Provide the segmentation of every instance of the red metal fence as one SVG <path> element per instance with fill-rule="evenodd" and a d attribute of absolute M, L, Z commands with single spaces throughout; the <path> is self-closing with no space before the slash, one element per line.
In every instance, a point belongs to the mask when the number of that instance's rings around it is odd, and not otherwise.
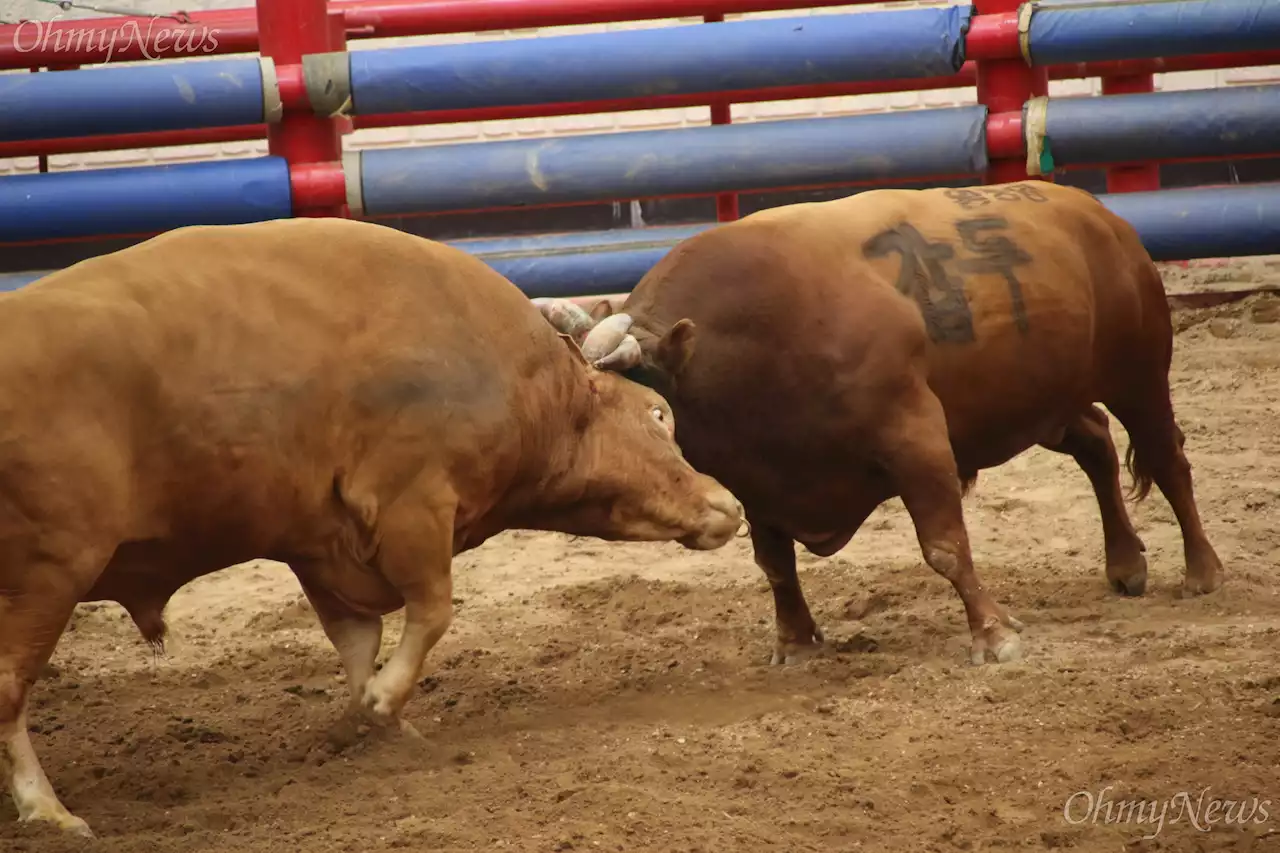
<path fill-rule="evenodd" d="M 312 114 L 303 85 L 301 56 L 344 49 L 348 40 L 696 16 L 712 26 L 729 14 L 856 4 L 871 0 L 338 0 L 275 0 L 250 8 L 191 13 L 164 23 L 175 32 L 217 31 L 217 46 L 207 53 L 261 52 L 275 61 L 285 113 L 280 124 L 7 143 L 0 144 L 0 157 L 32 156 L 268 138 L 269 150 L 289 160 L 298 215 L 344 215 L 343 178 L 336 164 L 341 154 L 341 135 L 352 129 L 708 105 L 713 124 L 729 123 L 731 103 L 976 86 L 978 102 L 988 107 L 989 183 L 1026 178 L 1021 108 L 1029 98 L 1046 94 L 1049 80 L 1100 76 L 1104 94 L 1152 91 L 1153 73 L 1280 64 L 1280 49 L 1256 52 L 1031 68 L 1020 55 L 1017 0 L 974 0 L 975 14 L 967 40 L 968 61 L 957 75 L 938 78 L 761 89 L 697 96 L 660 96 L 623 100 L 328 119 Z M 178 39 L 167 45 L 145 45 L 143 37 L 124 38 L 154 24 L 154 19 L 138 17 L 20 24 L 0 27 L 0 68 L 59 69 L 103 60 L 110 42 L 113 61 L 182 56 Z M 1159 189 L 1158 163 L 1115 163 L 1106 168 L 1109 193 Z M 737 195 L 727 192 L 716 199 L 720 220 L 737 217 Z"/>

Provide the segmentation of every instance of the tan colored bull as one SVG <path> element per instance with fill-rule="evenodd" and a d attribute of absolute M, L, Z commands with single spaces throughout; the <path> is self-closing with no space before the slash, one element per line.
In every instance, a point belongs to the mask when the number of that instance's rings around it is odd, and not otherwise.
<path fill-rule="evenodd" d="M 584 353 L 599 366 L 620 370 L 663 393 L 676 411 L 679 442 L 694 467 L 717 478 L 744 502 L 757 561 L 773 587 L 777 623 L 776 664 L 813 650 L 823 642 L 797 579 L 793 541 L 824 557 L 843 548 L 878 504 L 899 495 L 912 518 L 925 561 L 954 585 L 968 615 L 974 663 L 1018 657 L 1020 625 L 984 589 L 974 569 L 960 499 L 979 473 L 1038 445 L 1073 456 L 1093 484 L 1101 512 L 1107 578 L 1116 590 L 1138 596 L 1147 586 L 1145 548 L 1128 519 L 1119 480 L 1120 466 L 1101 402 L 1122 422 L 1132 441 L 1128 463 L 1140 499 L 1157 483 L 1181 523 L 1186 559 L 1185 593 L 1204 594 L 1222 585 L 1223 567 L 1202 528 L 1167 382 L 1173 345 L 1170 315 L 1160 276 L 1134 229 L 1085 191 L 1039 182 L 973 188 L 870 191 L 835 201 L 776 207 L 706 231 L 680 243 L 642 279 L 617 312 L 605 301 L 588 312 L 562 301 L 540 305 L 550 322 L 583 339 Z"/>
<path fill-rule="evenodd" d="M 255 557 L 283 561 L 292 568 L 339 655 L 351 686 L 353 710 L 381 724 L 396 724 L 428 654 L 452 621 L 450 559 L 508 528 L 541 529 L 613 540 L 675 540 L 695 550 L 720 547 L 740 529 L 741 508 L 725 488 L 689 467 L 673 441 L 671 410 L 657 393 L 586 364 L 576 344 L 554 332 L 517 288 L 470 254 L 382 226 L 336 219 L 301 219 L 249 225 L 181 229 L 113 254 L 91 259 L 0 298 L 0 741 L 9 764 L 8 780 L 21 819 L 92 833 L 58 801 L 27 736 L 26 697 L 79 601 L 112 600 L 123 604 L 149 643 L 163 643 L 165 605 L 176 590 L 197 577 Z M 405 607 L 404 635 L 380 672 L 374 673 L 384 613 Z"/>

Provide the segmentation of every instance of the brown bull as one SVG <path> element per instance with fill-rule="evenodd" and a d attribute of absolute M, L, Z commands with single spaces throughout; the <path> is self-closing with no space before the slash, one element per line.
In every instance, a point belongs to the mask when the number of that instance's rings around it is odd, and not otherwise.
<path fill-rule="evenodd" d="M 341 660 L 352 690 L 352 709 L 380 724 L 397 724 L 426 656 L 451 622 L 451 558 L 507 528 L 551 530 L 612 540 L 675 540 L 695 550 L 722 547 L 741 526 L 741 507 L 718 483 L 690 468 L 673 440 L 671 410 L 656 392 L 587 365 L 575 342 L 553 331 L 517 287 L 465 252 L 377 225 L 332 218 L 180 229 L 117 253 L 86 261 L 0 298 L 0 736 L 18 815 L 88 835 L 88 826 L 59 803 L 27 735 L 27 695 L 79 601 L 114 600 L 125 607 L 149 643 L 163 643 L 165 605 L 175 591 L 198 576 L 256 557 L 290 565 Z M 384 614 L 405 607 L 404 636 L 376 675 Z"/>
<path fill-rule="evenodd" d="M 733 491 L 746 507 L 756 559 L 773 588 L 778 634 L 774 662 L 785 662 L 823 642 L 797 580 L 793 540 L 822 557 L 842 549 L 877 505 L 899 495 L 911 516 L 926 563 L 954 585 L 968 614 L 974 663 L 1017 657 L 1021 626 L 983 588 L 974 570 L 960 499 L 978 473 L 1037 445 L 1073 456 L 1092 483 L 1101 510 L 1107 578 L 1116 590 L 1139 596 L 1148 578 L 1144 548 L 1124 507 L 1118 460 L 1101 402 L 1122 422 L 1132 440 L 1128 464 L 1140 499 L 1156 482 L 1176 513 L 1184 537 L 1187 594 L 1206 593 L 1222 584 L 1222 565 L 1202 530 L 1168 384 L 1172 345 L 1170 314 L 1159 274 L 1133 229 L 1084 191 L 1037 182 L 978 188 L 867 192 L 840 200 L 774 208 L 707 231 L 680 243 L 642 279 L 615 314 L 605 301 L 590 312 L 560 301 L 541 306 L 550 322 L 584 338 L 584 353 L 599 365 L 621 370 L 661 392 L 673 406 L 686 459 Z"/>

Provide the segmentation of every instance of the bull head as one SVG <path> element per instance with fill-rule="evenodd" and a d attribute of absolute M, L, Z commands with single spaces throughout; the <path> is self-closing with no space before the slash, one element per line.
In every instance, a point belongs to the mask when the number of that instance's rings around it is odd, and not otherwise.
<path fill-rule="evenodd" d="M 642 353 L 638 341 L 629 331 L 633 322 L 631 317 L 624 313 L 614 314 L 596 323 L 592 315 L 573 302 L 561 299 L 533 299 L 544 317 L 556 331 L 580 343 L 583 355 L 590 364 L 598 369 L 622 372 L 639 365 Z"/>

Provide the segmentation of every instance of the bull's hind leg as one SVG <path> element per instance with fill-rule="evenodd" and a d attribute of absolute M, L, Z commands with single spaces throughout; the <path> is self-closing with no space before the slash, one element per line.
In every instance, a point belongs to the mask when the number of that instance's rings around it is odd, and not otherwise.
<path fill-rule="evenodd" d="M 1063 438 L 1057 445 L 1046 445 L 1047 449 L 1072 456 L 1090 480 L 1098 502 L 1103 530 L 1107 580 L 1115 591 L 1134 596 L 1144 594 L 1147 578 L 1147 564 L 1144 554 L 1145 546 L 1134 529 L 1125 506 L 1119 478 L 1120 464 L 1109 428 L 1109 420 L 1103 410 L 1096 406 L 1092 406 L 1068 425 Z"/>
<path fill-rule="evenodd" d="M 358 711 L 361 706 L 364 688 L 374 676 L 377 655 L 381 647 L 383 627 L 382 617 L 359 613 L 322 588 L 304 579 L 304 573 L 298 574 L 305 595 L 311 604 L 326 635 L 339 654 L 351 698 L 349 711 Z"/>
<path fill-rule="evenodd" d="M 1144 499 L 1154 481 L 1168 501 L 1179 523 L 1184 541 L 1185 570 L 1183 593 L 1189 595 L 1204 594 L 1218 589 L 1223 583 L 1223 566 L 1203 529 L 1194 496 L 1191 467 L 1184 453 L 1185 437 L 1175 420 L 1166 376 L 1162 376 L 1141 387 L 1140 394 L 1107 404 L 1125 428 L 1130 438 L 1128 466 L 1133 477 L 1137 499 Z"/>
<path fill-rule="evenodd" d="M 877 449 L 879 459 L 911 517 L 927 564 L 952 583 L 964 606 L 972 637 L 971 662 L 976 665 L 984 663 L 988 657 L 1002 664 L 1020 657 L 1022 623 L 1008 615 L 981 583 L 974 568 L 962 507 L 962 485 L 951 445 L 943 406 L 922 379 L 914 379 L 905 390 L 889 401 Z"/>
<path fill-rule="evenodd" d="M 77 572 L 70 564 L 29 562 L 22 565 L 7 560 L 0 568 L 0 742 L 8 766 L 7 783 L 21 822 L 45 822 L 67 831 L 87 837 L 93 837 L 85 821 L 71 814 L 59 800 L 37 758 L 28 733 L 27 710 L 29 691 L 50 658 L 83 591 L 77 579 L 91 574 Z"/>

